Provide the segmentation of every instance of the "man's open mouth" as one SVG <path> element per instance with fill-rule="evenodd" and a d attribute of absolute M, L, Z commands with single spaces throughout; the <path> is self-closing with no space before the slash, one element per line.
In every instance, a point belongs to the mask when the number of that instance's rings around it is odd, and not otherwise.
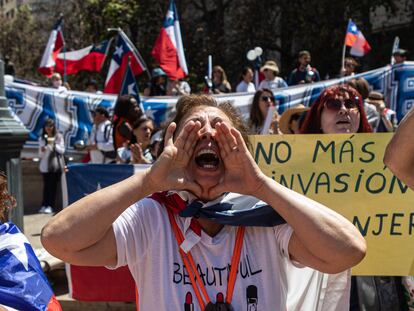
<path fill-rule="evenodd" d="M 218 156 L 214 150 L 208 149 L 201 149 L 197 154 L 195 158 L 195 161 L 198 166 L 202 168 L 209 169 L 214 169 L 218 167 L 220 160 Z"/>

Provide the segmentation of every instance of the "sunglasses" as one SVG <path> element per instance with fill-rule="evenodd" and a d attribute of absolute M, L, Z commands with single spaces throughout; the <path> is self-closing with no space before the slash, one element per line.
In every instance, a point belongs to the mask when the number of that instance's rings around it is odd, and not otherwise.
<path fill-rule="evenodd" d="M 268 102 L 266 101 L 273 101 L 271 96 L 269 96 L 263 95 L 265 96 L 261 96 L 261 100 Z"/>
<path fill-rule="evenodd" d="M 343 100 L 337 99 L 333 99 L 326 101 L 325 106 L 327 109 L 335 111 L 339 111 L 342 107 L 342 105 L 344 105 L 346 109 L 353 110 L 358 109 L 358 105 L 357 102 L 358 98 L 355 98 L 355 100 L 347 99 Z"/>

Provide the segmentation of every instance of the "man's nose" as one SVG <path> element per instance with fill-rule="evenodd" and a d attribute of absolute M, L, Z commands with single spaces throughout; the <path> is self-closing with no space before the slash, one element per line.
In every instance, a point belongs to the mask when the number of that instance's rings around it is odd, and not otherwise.
<path fill-rule="evenodd" d="M 211 124 L 211 123 L 207 121 L 201 128 L 199 133 L 200 133 L 201 138 L 205 139 L 206 138 L 211 138 L 213 137 L 215 133 L 215 129 Z"/>

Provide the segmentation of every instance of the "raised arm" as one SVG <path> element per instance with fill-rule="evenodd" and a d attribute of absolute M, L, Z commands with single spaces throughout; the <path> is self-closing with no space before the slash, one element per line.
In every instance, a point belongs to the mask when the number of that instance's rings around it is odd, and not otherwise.
<path fill-rule="evenodd" d="M 386 149 L 384 157 L 384 163 L 397 177 L 408 185 L 412 189 L 414 189 L 414 109 L 411 109 L 401 122 Z"/>
<path fill-rule="evenodd" d="M 289 246 L 289 251 L 291 258 L 305 265 L 327 273 L 337 273 L 345 270 L 359 263 L 365 257 L 366 245 L 365 241 L 357 229 L 346 219 L 337 213 L 321 204 L 289 189 L 279 184 L 262 173 L 250 154 L 238 130 L 228 128 L 226 124 L 220 124 L 217 137 L 221 148 L 221 153 L 225 166 L 225 176 L 222 183 L 210 191 L 219 193 L 225 191 L 230 191 L 252 195 L 268 203 L 281 215 L 294 230 Z"/>
<path fill-rule="evenodd" d="M 185 176 L 183 172 L 191 156 L 196 139 L 196 134 L 200 127 L 200 123 L 189 122 L 174 142 L 172 138 L 176 127 L 174 122 L 168 127 L 166 137 L 166 146 L 158 161 L 148 170 L 138 173 L 123 181 L 100 190 L 83 198 L 66 208 L 51 219 L 42 231 L 41 239 L 44 246 L 51 254 L 69 263 L 80 265 L 100 266 L 105 265 L 115 265 L 117 261 L 115 236 L 111 225 L 119 216 L 125 210 L 134 203 L 154 192 L 172 189 L 186 189 L 196 193 L 202 192 L 199 186 Z"/>

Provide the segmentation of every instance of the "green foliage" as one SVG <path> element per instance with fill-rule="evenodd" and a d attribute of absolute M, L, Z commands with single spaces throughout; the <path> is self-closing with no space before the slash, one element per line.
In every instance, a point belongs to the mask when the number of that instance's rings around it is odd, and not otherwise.
<path fill-rule="evenodd" d="M 396 11 L 395 0 L 260 0 L 175 0 L 180 14 L 183 42 L 190 74 L 189 79 L 193 90 L 201 89 L 207 70 L 207 58 L 210 53 L 213 57 L 213 63 L 223 65 L 234 87 L 243 66 L 247 65 L 246 52 L 256 46 L 261 46 L 264 52 L 263 59 L 280 59 L 282 76 L 287 76 L 295 65 L 296 55 L 299 50 L 306 49 L 311 51 L 313 65 L 320 70 L 322 78 L 327 72 L 332 76 L 338 74 L 346 26 L 349 18 L 355 20 L 368 40 L 378 40 L 371 32 L 370 12 L 377 6 L 385 6 L 390 14 Z M 31 12 L 27 6 L 21 6 L 14 21 L 9 21 L 0 17 L 0 53 L 9 55 L 16 66 L 17 75 L 29 79 L 40 80 L 44 78 L 35 72 L 38 66 L 51 29 L 60 12 L 64 13 L 65 23 L 63 29 L 68 50 L 81 48 L 93 43 L 97 43 L 114 35 L 106 29 L 121 27 L 141 53 L 150 69 L 157 65 L 151 55 L 151 51 L 160 29 L 168 6 L 168 0 L 75 0 L 69 1 L 57 0 L 41 8 L 41 12 Z M 68 79 L 73 88 L 82 89 L 85 81 L 91 77 L 98 80 L 103 85 L 110 59 L 107 60 L 101 73 L 82 73 Z M 377 44 L 366 58 L 371 66 L 384 65 L 390 52 L 381 52 L 392 47 Z M 142 88 L 147 83 L 145 74 L 138 77 Z"/>

